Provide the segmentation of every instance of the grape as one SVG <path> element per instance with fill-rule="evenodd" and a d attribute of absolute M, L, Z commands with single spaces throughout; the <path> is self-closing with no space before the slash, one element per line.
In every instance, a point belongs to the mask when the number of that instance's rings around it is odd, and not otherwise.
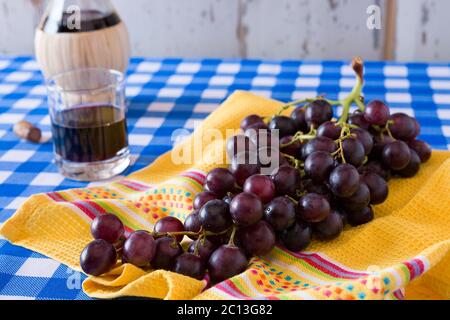
<path fill-rule="evenodd" d="M 423 163 L 427 162 L 430 158 L 432 153 L 431 148 L 425 141 L 417 140 L 413 140 L 408 142 L 409 147 L 416 152 L 420 159 L 422 163 Z"/>
<path fill-rule="evenodd" d="M 385 145 L 384 149 L 383 147 L 382 158 L 383 164 L 393 170 L 401 170 L 407 166 L 411 158 L 411 154 L 410 150 L 408 146 L 404 141 L 396 140 Z"/>
<path fill-rule="evenodd" d="M 281 138 L 285 136 L 293 135 L 297 132 L 297 128 L 296 124 L 294 120 L 288 117 L 279 115 L 281 116 L 274 116 L 271 120 L 268 126 L 270 130 L 274 130 L 278 129 L 279 131 L 279 137 Z"/>
<path fill-rule="evenodd" d="M 154 232 L 159 233 L 177 232 L 181 232 L 184 231 L 184 226 L 182 222 L 178 219 L 174 217 L 168 216 L 167 216 L 158 220 L 154 226 Z M 177 235 L 176 238 L 178 242 L 181 242 L 183 238 L 183 235 Z"/>
<path fill-rule="evenodd" d="M 187 253 L 185 252 L 177 257 L 174 264 L 173 268 L 173 272 L 194 278 L 198 280 L 202 280 L 204 278 L 206 270 L 205 266 L 200 257 L 191 253 Z"/>
<path fill-rule="evenodd" d="M 251 156 L 247 153 L 238 153 L 233 159 L 231 163 L 230 170 L 233 174 L 236 180 L 236 183 L 240 186 L 242 186 L 247 178 L 252 175 L 260 173 L 260 168 L 256 161 L 257 161 L 256 156 L 253 163 Z"/>
<path fill-rule="evenodd" d="M 174 238 L 167 236 L 156 239 L 156 242 L 155 240 L 156 248 L 155 254 L 150 263 L 153 269 L 158 269 L 171 270 L 176 258 L 180 255 L 183 251 L 180 245 Z"/>
<path fill-rule="evenodd" d="M 336 210 L 332 210 L 328 216 L 324 220 L 313 225 L 313 230 L 316 237 L 320 240 L 330 240 L 334 239 L 338 237 L 342 231 L 344 226 L 342 217 L 340 213 Z"/>
<path fill-rule="evenodd" d="M 412 118 L 406 114 L 402 113 L 396 113 L 391 115 L 390 120 L 394 122 L 389 125 L 389 129 L 394 138 L 407 141 L 415 138 L 419 132 L 417 132 L 416 121 Z"/>
<path fill-rule="evenodd" d="M 356 167 L 359 167 L 363 162 L 365 158 L 365 152 L 363 144 L 358 140 L 352 137 L 343 140 L 342 145 L 343 154 L 346 161 L 348 163 Z"/>
<path fill-rule="evenodd" d="M 146 231 L 142 230 L 132 232 L 129 237 L 125 241 L 123 248 L 123 259 L 126 263 L 130 263 L 136 266 L 141 267 L 148 265 L 153 258 L 156 250 L 156 243 L 154 239 L 150 233 Z"/>
<path fill-rule="evenodd" d="M 254 135 L 260 130 L 268 130 L 268 126 L 263 122 L 258 122 L 260 123 L 255 123 L 247 127 L 244 131 L 244 135 L 250 138 L 250 137 Z"/>
<path fill-rule="evenodd" d="M 224 168 L 215 168 L 208 173 L 206 177 L 206 181 L 205 183 L 209 190 L 218 195 L 222 198 L 228 192 L 234 189 L 235 182 L 235 178 L 232 173 L 228 170 Z"/>
<path fill-rule="evenodd" d="M 212 200 L 205 204 L 199 212 L 200 220 L 204 230 L 210 231 L 216 233 L 222 232 L 231 226 L 232 222 L 229 210 L 229 205 L 225 201 L 216 199 L 217 200 Z"/>
<path fill-rule="evenodd" d="M 227 140 L 227 142 L 226 147 L 228 156 L 231 158 L 237 154 L 237 153 L 242 152 L 248 151 L 253 152 L 256 150 L 256 145 L 251 141 L 249 137 L 241 134 L 232 137 Z"/>
<path fill-rule="evenodd" d="M 255 223 L 260 220 L 263 216 L 263 205 L 259 197 L 252 193 L 242 192 L 234 197 L 230 205 L 230 212 L 233 219 L 237 225 L 243 226 L 247 226 Z"/>
<path fill-rule="evenodd" d="M 318 194 L 312 193 L 308 193 L 300 198 L 297 207 L 297 211 L 299 218 L 306 222 L 319 222 L 325 219 L 329 215 L 330 211 L 330 206 L 328 200 L 323 196 Z"/>
<path fill-rule="evenodd" d="M 201 191 L 203 192 L 199 192 L 194 198 L 193 205 L 194 209 L 199 209 L 206 203 L 211 200 L 219 198 L 218 197 L 214 192 L 208 191 Z"/>
<path fill-rule="evenodd" d="M 370 191 L 368 187 L 365 183 L 360 183 L 355 193 L 354 193 L 350 196 L 343 199 L 341 199 L 341 204 L 343 208 L 347 211 L 360 211 L 370 203 Z"/>
<path fill-rule="evenodd" d="M 248 262 L 245 254 L 243 250 L 235 246 L 229 245 L 222 245 L 217 249 L 213 252 L 209 260 L 208 265 L 209 274 L 212 281 L 216 283 L 230 278 L 243 272 L 247 268 Z"/>
<path fill-rule="evenodd" d="M 374 142 L 371 134 L 366 130 L 359 128 L 353 128 L 355 129 L 351 129 L 351 133 L 356 135 L 356 139 L 360 141 L 363 146 L 365 155 L 367 155 L 371 152 L 374 145 Z"/>
<path fill-rule="evenodd" d="M 275 186 L 272 180 L 268 176 L 262 175 L 253 175 L 248 178 L 245 182 L 243 188 L 244 192 L 252 193 L 259 197 L 263 203 L 266 203 L 273 199 L 275 195 Z"/>
<path fill-rule="evenodd" d="M 406 167 L 395 172 L 401 176 L 406 178 L 415 176 L 418 172 L 420 168 L 420 162 L 421 164 L 420 158 L 414 150 L 410 150 L 411 155 L 410 160 Z"/>
<path fill-rule="evenodd" d="M 258 256 L 263 256 L 267 254 L 274 248 L 276 240 L 275 232 L 270 224 L 264 220 L 260 220 L 260 221 L 253 225 L 246 227 L 238 229 L 236 236 L 243 248 L 248 254 Z"/>
<path fill-rule="evenodd" d="M 264 123 L 262 118 L 259 115 L 253 114 L 246 117 L 241 121 L 240 128 L 245 131 L 248 127 L 254 124 L 259 123 Z"/>
<path fill-rule="evenodd" d="M 372 125 L 384 126 L 388 120 L 389 118 L 389 109 L 382 101 L 378 100 L 373 100 L 367 104 L 364 113 L 364 117 L 366 121 Z"/>
<path fill-rule="evenodd" d="M 308 132 L 309 130 L 308 125 L 306 121 L 305 114 L 305 108 L 299 107 L 298 107 L 294 109 L 291 114 L 291 117 L 294 121 L 298 130 L 304 133 Z"/>
<path fill-rule="evenodd" d="M 371 153 L 371 157 L 377 159 L 381 159 L 382 157 L 382 152 L 385 146 L 390 143 L 394 141 L 395 140 L 388 135 L 386 134 L 380 134 L 375 136 L 374 137 L 374 145 Z"/>
<path fill-rule="evenodd" d="M 276 231 L 280 231 L 289 227 L 295 222 L 296 212 L 295 206 L 292 201 L 285 197 L 275 197 L 272 201 L 268 203 L 264 210 L 265 220 L 269 222 Z"/>
<path fill-rule="evenodd" d="M 309 155 L 306 159 L 304 163 L 304 168 L 305 172 L 313 181 L 317 182 L 321 182 L 328 179 L 330 173 L 334 166 L 334 160 L 332 156 L 328 153 L 323 151 L 315 151 Z"/>
<path fill-rule="evenodd" d="M 305 118 L 307 123 L 312 127 L 316 128 L 325 122 L 331 120 L 333 113 L 332 107 L 326 100 L 322 99 L 318 99 L 310 103 L 309 103 L 305 111 Z"/>
<path fill-rule="evenodd" d="M 208 235 L 207 238 L 210 241 L 216 246 L 220 246 L 220 245 L 228 243 L 232 231 L 230 228 L 229 230 L 223 233 L 215 235 Z"/>
<path fill-rule="evenodd" d="M 330 188 L 334 195 L 342 198 L 350 196 L 357 191 L 359 185 L 360 179 L 358 172 L 355 167 L 349 164 L 340 164 L 332 171 L 329 178 L 329 182 Z"/>
<path fill-rule="evenodd" d="M 282 166 L 275 170 L 275 172 L 270 176 L 275 186 L 276 194 L 281 195 L 285 195 L 294 196 L 296 192 L 298 186 L 300 182 L 300 174 L 298 170 L 291 166 Z"/>
<path fill-rule="evenodd" d="M 387 199 L 388 193 L 388 186 L 385 180 L 375 172 L 370 172 L 370 171 L 365 173 L 361 176 L 361 180 L 366 184 L 369 189 L 370 193 L 370 204 L 378 204 L 382 203 Z"/>
<path fill-rule="evenodd" d="M 302 251 L 310 244 L 311 240 L 312 231 L 310 226 L 302 222 L 295 222 L 289 229 L 283 230 L 280 234 L 280 239 L 284 246 L 289 250 L 295 252 Z"/>
<path fill-rule="evenodd" d="M 283 154 L 287 154 L 297 158 L 300 154 L 300 152 L 302 145 L 300 141 L 296 141 L 285 147 L 281 147 L 283 145 L 291 142 L 293 137 L 294 136 L 286 136 L 280 139 L 280 150 Z"/>
<path fill-rule="evenodd" d="M 368 206 L 359 211 L 351 212 L 347 212 L 347 218 L 350 225 L 355 226 L 361 225 L 373 220 L 374 216 L 373 210 L 371 206 Z"/>
<path fill-rule="evenodd" d="M 304 180 L 303 183 L 303 188 L 309 193 L 314 193 L 319 194 L 323 196 L 330 202 L 332 198 L 329 189 L 325 183 L 313 182 L 315 181 L 308 179 L 310 180 Z"/>
<path fill-rule="evenodd" d="M 364 114 L 358 110 L 357 109 L 354 113 L 349 116 L 348 121 L 349 124 L 355 125 L 361 128 L 361 129 L 368 130 L 370 126 L 370 125 L 364 117 Z"/>
<path fill-rule="evenodd" d="M 371 160 L 366 164 L 362 167 L 360 167 L 360 173 L 371 172 L 378 174 L 381 177 L 386 181 L 387 181 L 391 178 L 390 170 L 385 168 L 381 163 L 375 160 Z"/>
<path fill-rule="evenodd" d="M 250 150 L 252 152 L 256 152 L 256 149 L 259 149 L 264 147 L 268 147 L 268 148 L 272 147 L 273 144 L 275 147 L 278 142 L 278 138 L 274 133 L 269 130 L 265 129 L 260 129 L 256 131 L 254 131 L 248 130 L 246 134 L 249 138 L 252 144 L 252 146 L 257 147 Z"/>
<path fill-rule="evenodd" d="M 96 239 L 102 239 L 112 244 L 114 244 L 123 238 L 124 234 L 124 228 L 123 224 L 119 218 L 113 214 L 103 214 L 98 216 L 92 221 L 91 228 L 91 232 L 92 236 Z"/>
<path fill-rule="evenodd" d="M 99 276 L 111 270 L 115 266 L 117 259 L 117 255 L 114 246 L 110 243 L 102 239 L 96 239 L 88 244 L 81 253 L 80 258 L 80 265 L 83 271 L 87 274 L 94 276 Z"/>
<path fill-rule="evenodd" d="M 210 240 L 206 239 L 199 239 L 201 240 L 196 240 L 192 242 L 189 246 L 187 251 L 190 253 L 194 253 L 197 246 L 198 251 L 197 253 L 199 257 L 200 257 L 204 265 L 206 265 L 212 253 L 215 249 L 216 247 Z"/>
<path fill-rule="evenodd" d="M 329 138 L 333 140 L 337 140 L 340 136 L 341 132 L 341 128 L 336 122 L 330 121 L 328 121 L 323 123 L 318 127 L 317 132 L 317 136 L 323 136 Z"/>
<path fill-rule="evenodd" d="M 313 139 L 312 139 L 303 146 L 302 151 L 302 159 L 306 159 L 312 152 L 319 151 L 323 151 L 329 153 L 333 153 L 337 148 L 336 143 L 331 139 L 326 137 L 320 136 Z"/>
<path fill-rule="evenodd" d="M 199 214 L 199 210 L 197 209 L 191 213 L 187 216 L 184 222 L 184 230 L 190 232 L 194 232 L 198 233 L 200 231 L 201 227 L 200 217 Z M 188 235 L 188 237 L 194 240 L 198 237 L 196 236 Z"/>

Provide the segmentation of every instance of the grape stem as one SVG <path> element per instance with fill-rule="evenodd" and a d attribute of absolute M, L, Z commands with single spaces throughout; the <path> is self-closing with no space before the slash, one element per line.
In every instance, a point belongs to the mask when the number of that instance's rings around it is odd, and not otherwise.
<path fill-rule="evenodd" d="M 352 103 L 357 104 L 361 111 L 364 111 L 365 107 L 361 99 L 361 93 L 364 81 L 363 80 L 363 60 L 359 57 L 355 57 L 352 61 L 352 68 L 356 75 L 356 84 L 348 96 L 342 100 L 341 99 L 341 104 L 343 108 L 342 114 L 339 120 L 338 119 L 338 124 L 346 123 L 347 121 L 350 110 Z"/>
<path fill-rule="evenodd" d="M 233 226 L 232 228 L 232 232 L 229 239 L 228 245 L 235 246 L 234 241 L 235 234 L 237 229 L 236 226 Z"/>

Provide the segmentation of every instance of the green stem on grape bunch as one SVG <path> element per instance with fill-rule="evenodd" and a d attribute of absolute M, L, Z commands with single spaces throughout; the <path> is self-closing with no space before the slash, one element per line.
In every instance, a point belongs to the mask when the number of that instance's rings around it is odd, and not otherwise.
<path fill-rule="evenodd" d="M 232 230 L 232 232 L 229 239 L 228 245 L 230 245 L 234 246 L 235 244 L 234 245 L 234 240 L 235 234 L 237 229 L 235 225 L 233 225 Z"/>
<path fill-rule="evenodd" d="M 285 197 L 289 199 L 296 205 L 297 205 L 298 201 L 296 200 L 290 196 L 289 195 L 285 195 Z"/>
<path fill-rule="evenodd" d="M 341 100 L 341 104 L 343 108 L 342 114 L 339 120 L 338 119 L 338 124 L 341 125 L 347 122 L 348 117 L 350 110 L 351 104 L 356 103 L 360 109 L 364 110 L 365 108 L 364 104 L 361 100 L 361 93 L 364 81 L 363 80 L 363 63 L 361 57 L 355 57 L 352 61 L 352 67 L 356 74 L 356 84 L 350 93 L 347 97 Z"/>

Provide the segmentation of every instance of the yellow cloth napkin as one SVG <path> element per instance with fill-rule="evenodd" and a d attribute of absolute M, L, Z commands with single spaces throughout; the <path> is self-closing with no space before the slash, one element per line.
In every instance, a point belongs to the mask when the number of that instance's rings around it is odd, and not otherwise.
<path fill-rule="evenodd" d="M 92 297 L 109 298 L 124 296 L 137 296 L 176 299 L 394 299 L 409 298 L 450 298 L 450 152 L 434 151 L 431 160 L 423 165 L 418 175 L 409 179 L 394 179 L 389 182 L 390 192 L 388 200 L 375 208 L 375 220 L 365 225 L 346 229 L 338 239 L 330 242 L 313 242 L 307 252 L 293 253 L 277 246 L 268 256 L 254 259 L 246 272 L 210 288 L 205 288 L 206 283 L 166 271 L 145 271 L 131 265 L 119 266 L 105 276 L 88 278 L 83 284 L 84 291 Z M 121 218 L 128 230 L 151 229 L 156 220 L 163 216 L 172 215 L 183 219 L 192 209 L 193 196 L 200 191 L 206 173 L 225 157 L 223 140 L 202 137 L 201 130 L 215 128 L 225 135 L 228 128 L 237 129 L 242 118 L 251 113 L 270 115 L 278 111 L 280 103 L 244 92 L 236 92 L 231 96 L 195 130 L 193 134 L 172 151 L 161 156 L 152 164 L 121 181 L 102 186 L 33 195 L 1 228 L 0 233 L 13 243 L 39 252 L 80 271 L 79 255 L 83 247 L 92 240 L 89 230 L 90 221 L 98 214 L 111 211 Z M 174 164 L 172 155 L 184 153 L 200 154 L 193 146 L 201 139 L 209 139 L 201 153 L 206 156 L 192 164 Z"/>

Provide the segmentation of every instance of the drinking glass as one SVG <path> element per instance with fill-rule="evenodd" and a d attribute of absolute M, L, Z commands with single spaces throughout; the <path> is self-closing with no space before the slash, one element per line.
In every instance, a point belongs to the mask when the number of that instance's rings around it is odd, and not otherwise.
<path fill-rule="evenodd" d="M 125 94 L 125 79 L 123 73 L 113 70 L 98 68 L 84 68 L 65 72 L 50 77 L 47 82 L 49 112 L 51 120 L 55 159 L 61 173 L 68 178 L 84 181 L 91 181 L 108 179 L 122 172 L 129 166 L 130 162 L 127 133 Z"/>

